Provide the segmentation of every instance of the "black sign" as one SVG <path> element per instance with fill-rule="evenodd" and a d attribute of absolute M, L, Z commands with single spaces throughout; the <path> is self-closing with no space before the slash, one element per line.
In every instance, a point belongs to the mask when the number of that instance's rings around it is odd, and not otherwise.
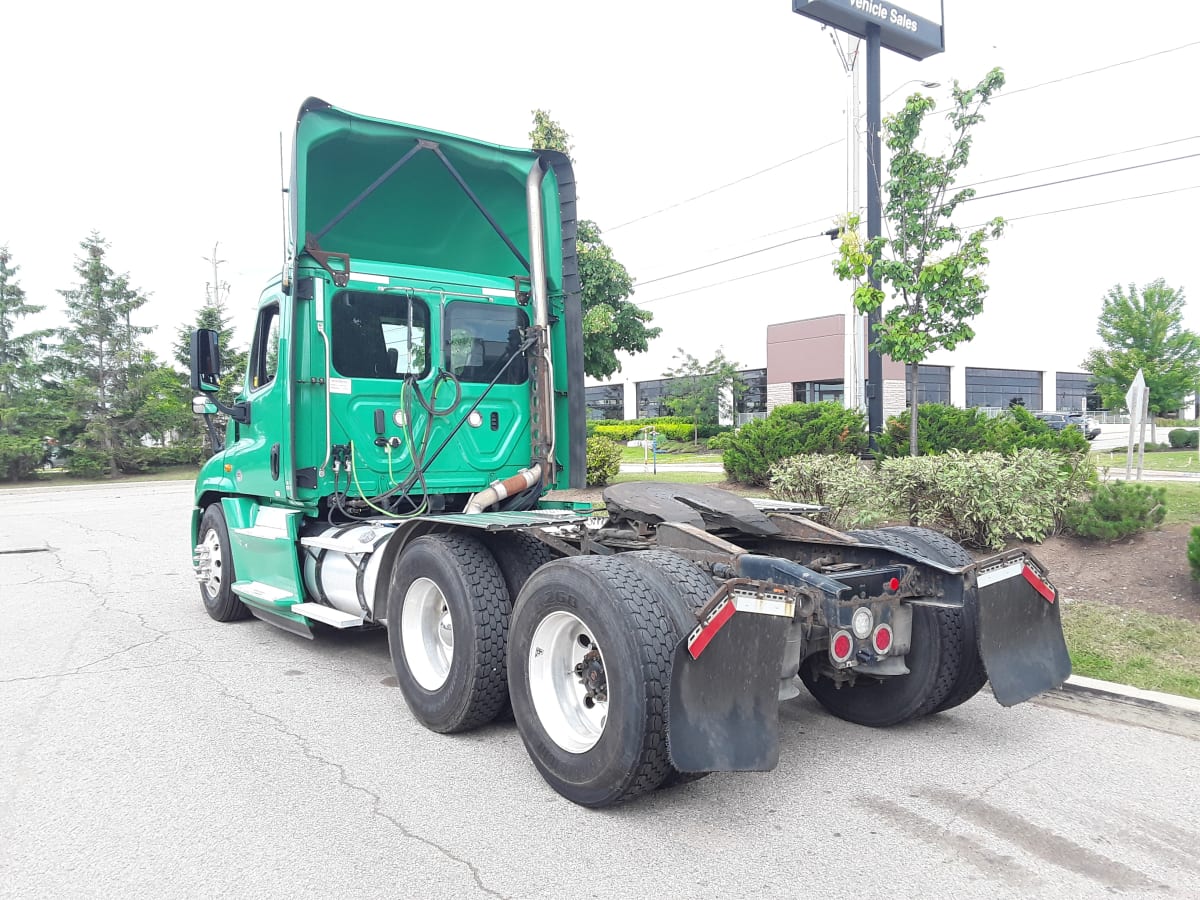
<path fill-rule="evenodd" d="M 943 26 L 882 0 L 792 0 L 793 11 L 854 35 L 865 38 L 867 25 L 874 24 L 880 27 L 881 46 L 916 60 L 921 60 L 945 50 Z"/>

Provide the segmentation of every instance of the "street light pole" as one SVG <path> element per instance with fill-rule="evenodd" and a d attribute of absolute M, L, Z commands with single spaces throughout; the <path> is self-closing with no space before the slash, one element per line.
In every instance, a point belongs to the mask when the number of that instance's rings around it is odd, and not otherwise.
<path fill-rule="evenodd" d="M 881 236 L 881 167 L 880 26 L 869 23 L 866 27 L 867 57 L 867 155 L 868 179 L 867 206 L 867 241 Z M 872 449 L 877 447 L 876 437 L 883 429 L 883 376 L 882 355 L 878 349 L 873 348 L 868 350 L 868 427 Z M 867 331 L 869 343 L 874 343 L 876 330 L 881 320 L 881 309 L 876 309 L 867 316 Z M 870 284 L 877 289 L 882 286 L 877 270 L 873 266 L 870 273 Z"/>

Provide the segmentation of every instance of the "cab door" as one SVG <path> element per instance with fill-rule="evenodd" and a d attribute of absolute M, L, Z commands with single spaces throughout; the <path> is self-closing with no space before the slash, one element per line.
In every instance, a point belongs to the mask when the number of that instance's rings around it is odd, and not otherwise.
<path fill-rule="evenodd" d="M 237 426 L 237 439 L 226 459 L 234 465 L 232 474 L 241 493 L 272 499 L 285 499 L 289 494 L 290 467 L 286 410 L 287 379 L 286 372 L 287 346 L 281 339 L 283 329 L 281 297 L 269 294 L 260 304 L 247 367 L 245 401 L 249 408 L 249 422 Z"/>

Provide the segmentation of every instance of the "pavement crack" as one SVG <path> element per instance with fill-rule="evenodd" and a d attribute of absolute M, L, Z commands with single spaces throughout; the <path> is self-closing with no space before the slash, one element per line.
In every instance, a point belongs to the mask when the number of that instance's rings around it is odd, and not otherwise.
<path fill-rule="evenodd" d="M 487 886 L 484 882 L 477 866 L 467 859 L 456 854 L 448 848 L 411 830 L 398 820 L 383 810 L 383 801 L 379 794 L 367 787 L 350 780 L 342 764 L 326 758 L 313 749 L 308 739 L 294 731 L 280 718 L 257 708 L 250 700 L 235 693 L 217 678 L 209 673 L 201 671 L 199 673 L 218 687 L 222 695 L 241 704 L 252 714 L 268 721 L 274 729 L 293 740 L 306 758 L 336 771 L 340 782 L 344 787 L 364 795 L 372 801 L 371 811 L 373 815 L 390 823 L 405 837 L 423 844 L 466 868 L 480 891 L 488 896 L 508 900 L 507 896 Z"/>

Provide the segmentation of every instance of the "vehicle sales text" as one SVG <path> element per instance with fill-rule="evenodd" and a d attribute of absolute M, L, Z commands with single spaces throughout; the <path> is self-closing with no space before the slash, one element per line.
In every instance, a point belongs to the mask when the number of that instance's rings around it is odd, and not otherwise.
<path fill-rule="evenodd" d="M 876 17 L 897 27 L 913 32 L 918 31 L 918 23 L 903 11 L 872 0 L 848 0 L 848 5 L 859 11 Z"/>

